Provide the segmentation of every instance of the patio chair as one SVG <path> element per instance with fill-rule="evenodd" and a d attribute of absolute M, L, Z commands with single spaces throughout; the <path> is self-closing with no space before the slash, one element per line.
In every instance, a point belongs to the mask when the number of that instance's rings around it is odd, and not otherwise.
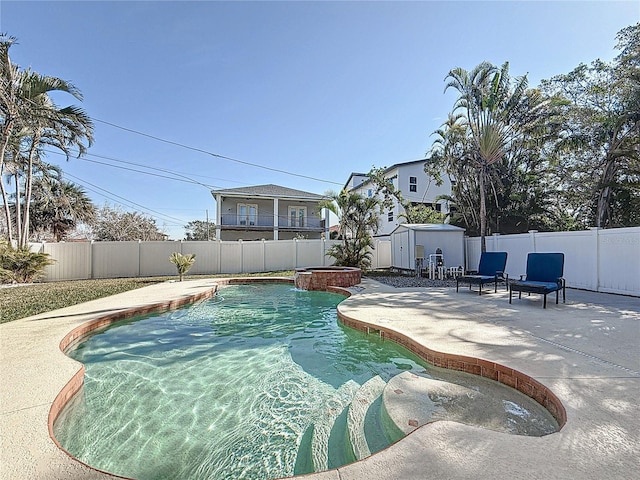
<path fill-rule="evenodd" d="M 482 252 L 477 272 L 470 274 L 456 277 L 456 292 L 458 292 L 460 283 L 467 284 L 468 282 L 470 291 L 473 284 L 479 285 L 479 295 L 481 295 L 482 287 L 485 283 L 494 283 L 494 292 L 497 292 L 497 284 L 500 282 L 508 282 L 508 276 L 504 272 L 507 260 L 507 252 Z"/>
<path fill-rule="evenodd" d="M 527 258 L 526 275 L 521 275 L 521 279 L 509 282 L 509 303 L 511 304 L 513 290 L 519 293 L 518 298 L 521 298 L 523 292 L 540 294 L 544 295 L 543 308 L 546 308 L 546 298 L 548 294 L 554 291 L 556 292 L 556 304 L 558 304 L 559 291 L 562 290 L 564 304 L 566 300 L 566 287 L 563 275 L 564 253 L 529 253 Z"/>

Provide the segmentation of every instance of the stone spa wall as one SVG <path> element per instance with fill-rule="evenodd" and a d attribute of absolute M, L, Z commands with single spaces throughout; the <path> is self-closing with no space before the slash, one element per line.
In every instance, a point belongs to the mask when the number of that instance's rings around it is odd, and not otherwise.
<path fill-rule="evenodd" d="M 309 267 L 305 268 L 298 268 L 295 272 L 295 284 L 296 288 L 307 290 L 326 290 L 328 286 L 334 286 L 346 288 L 357 285 L 361 282 L 361 269 L 353 267 Z"/>

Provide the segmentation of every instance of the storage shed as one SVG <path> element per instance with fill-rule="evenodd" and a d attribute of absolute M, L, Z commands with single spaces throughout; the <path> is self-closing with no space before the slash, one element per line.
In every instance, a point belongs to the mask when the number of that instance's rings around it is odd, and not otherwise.
<path fill-rule="evenodd" d="M 432 260 L 441 259 L 445 267 L 465 267 L 464 246 L 464 233 L 465 229 L 447 224 L 401 224 L 391 232 L 392 268 L 404 270 L 416 270 L 416 258 L 423 257 L 422 266 L 426 269 L 431 255 Z M 435 257 L 436 252 L 439 248 L 442 253 L 442 257 Z"/>

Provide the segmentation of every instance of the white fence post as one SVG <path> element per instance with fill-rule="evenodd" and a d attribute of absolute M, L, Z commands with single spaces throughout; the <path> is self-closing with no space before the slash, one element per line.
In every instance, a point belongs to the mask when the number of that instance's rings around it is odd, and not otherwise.
<path fill-rule="evenodd" d="M 536 253 L 537 252 L 536 247 L 536 233 L 538 233 L 538 231 L 536 230 L 529 230 L 529 231 L 531 246 L 530 252 Z"/>
<path fill-rule="evenodd" d="M 593 234 L 593 238 L 592 247 L 595 254 L 595 260 L 593 263 L 593 283 L 596 291 L 600 291 L 600 242 L 599 227 L 590 227 L 590 229 Z"/>

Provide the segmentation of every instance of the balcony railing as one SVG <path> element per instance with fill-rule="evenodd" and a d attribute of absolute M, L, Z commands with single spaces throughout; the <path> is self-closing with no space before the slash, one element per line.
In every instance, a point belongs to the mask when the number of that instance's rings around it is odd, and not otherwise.
<path fill-rule="evenodd" d="M 248 229 L 259 229 L 263 230 L 267 228 L 272 229 L 274 226 L 274 219 L 273 215 L 258 215 L 240 216 L 236 214 L 223 214 L 221 217 L 221 226 L 225 227 L 244 227 Z M 291 218 L 287 216 L 278 216 L 278 228 L 286 229 L 315 230 L 324 230 L 325 226 L 325 220 L 313 217 L 297 218 Z"/>

